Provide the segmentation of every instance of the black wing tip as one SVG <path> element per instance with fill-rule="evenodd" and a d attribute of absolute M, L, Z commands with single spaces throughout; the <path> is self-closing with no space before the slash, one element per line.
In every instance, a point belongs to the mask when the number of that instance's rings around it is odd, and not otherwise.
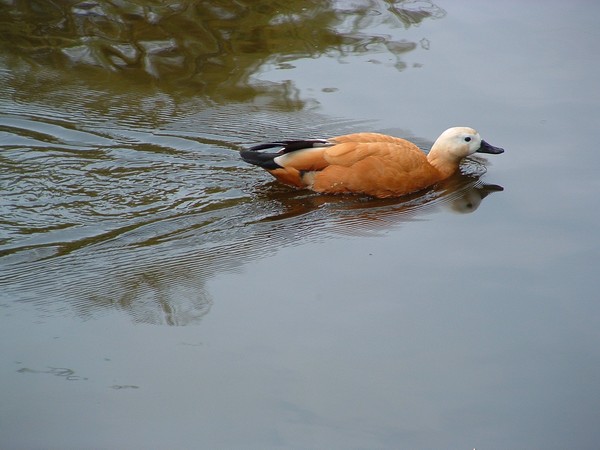
<path fill-rule="evenodd" d="M 276 153 L 265 153 L 257 151 L 264 148 L 258 148 L 252 147 L 249 149 L 240 151 L 240 155 L 243 160 L 248 163 L 254 165 L 261 167 L 268 170 L 273 170 L 278 168 L 282 168 L 278 164 L 274 162 L 274 158 L 280 154 Z M 270 146 L 265 148 L 271 148 Z"/>
<path fill-rule="evenodd" d="M 245 162 L 256 165 L 268 170 L 273 170 L 283 167 L 274 162 L 274 158 L 283 154 L 299 150 L 311 148 L 329 146 L 333 144 L 329 141 L 320 139 L 312 140 L 287 140 L 276 142 L 264 143 L 253 146 L 243 150 L 239 153 L 241 157 Z M 262 152 L 262 150 L 274 149 L 278 149 L 277 153 Z"/>

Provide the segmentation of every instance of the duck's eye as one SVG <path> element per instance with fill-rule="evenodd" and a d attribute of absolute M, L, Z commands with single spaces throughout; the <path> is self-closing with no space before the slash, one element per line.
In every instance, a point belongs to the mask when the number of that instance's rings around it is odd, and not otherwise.
<path fill-rule="evenodd" d="M 471 141 L 471 137 L 465 137 L 464 140 L 465 142 L 469 142 Z"/>

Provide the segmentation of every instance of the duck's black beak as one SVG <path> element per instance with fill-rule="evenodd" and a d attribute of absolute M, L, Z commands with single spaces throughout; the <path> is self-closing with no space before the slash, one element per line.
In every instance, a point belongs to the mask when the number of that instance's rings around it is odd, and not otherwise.
<path fill-rule="evenodd" d="M 483 153 L 496 154 L 500 154 L 504 152 L 504 149 L 497 147 L 491 145 L 484 140 L 482 140 L 481 143 L 480 148 L 475 152 Z"/>

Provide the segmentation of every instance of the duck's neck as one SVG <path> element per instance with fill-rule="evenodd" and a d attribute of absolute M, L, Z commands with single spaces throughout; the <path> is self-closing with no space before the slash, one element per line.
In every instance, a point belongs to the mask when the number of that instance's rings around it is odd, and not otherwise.
<path fill-rule="evenodd" d="M 429 162 L 440 174 L 442 180 L 449 177 L 457 171 L 461 160 L 461 158 L 452 158 L 448 152 L 444 151 L 434 144 L 427 156 Z"/>

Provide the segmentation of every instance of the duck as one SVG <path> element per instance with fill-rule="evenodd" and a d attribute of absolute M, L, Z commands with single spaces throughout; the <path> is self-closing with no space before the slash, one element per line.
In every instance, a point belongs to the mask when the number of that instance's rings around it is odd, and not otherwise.
<path fill-rule="evenodd" d="M 475 129 L 468 127 L 453 127 L 444 131 L 436 140 L 427 155 L 413 142 L 397 137 L 373 132 L 359 132 L 325 139 L 285 140 L 260 144 L 241 151 L 240 156 L 245 162 L 263 168 L 281 183 L 300 189 L 308 189 L 321 194 L 357 194 L 380 198 L 398 197 L 428 188 L 446 179 L 458 171 L 461 160 L 475 153 L 500 154 L 505 151 L 486 142 Z"/>

